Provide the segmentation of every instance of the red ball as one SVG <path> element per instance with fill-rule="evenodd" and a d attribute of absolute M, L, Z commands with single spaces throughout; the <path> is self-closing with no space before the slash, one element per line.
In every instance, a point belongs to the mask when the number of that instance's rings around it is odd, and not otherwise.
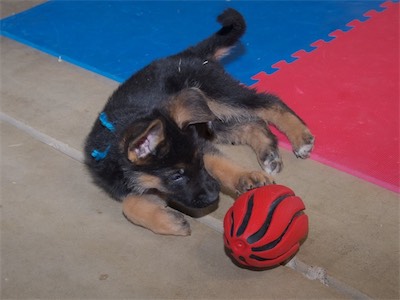
<path fill-rule="evenodd" d="M 283 262 L 288 259 L 298 251 L 300 245 L 300 241 L 304 239 L 308 232 L 308 218 L 303 211 L 305 208 L 303 201 L 295 195 L 293 191 L 287 187 L 280 185 L 269 185 L 246 192 L 240 196 L 226 214 L 224 220 L 224 242 L 227 249 L 231 256 L 240 264 L 246 267 L 261 268 L 273 267 Z"/>

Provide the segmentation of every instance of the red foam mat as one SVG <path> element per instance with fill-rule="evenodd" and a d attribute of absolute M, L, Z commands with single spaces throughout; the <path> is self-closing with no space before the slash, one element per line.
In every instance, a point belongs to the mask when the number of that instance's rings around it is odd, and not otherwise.
<path fill-rule="evenodd" d="M 370 11 L 366 15 L 371 18 L 363 22 L 356 20 L 348 24 L 352 29 L 347 32 L 335 31 L 330 35 L 335 37 L 331 42 L 317 41 L 313 45 L 318 48 L 309 53 L 300 51 L 293 55 L 297 60 L 289 64 L 282 61 L 273 66 L 280 69 L 271 75 L 261 72 L 252 78 L 259 81 L 253 87 L 260 91 L 268 91 L 278 95 L 305 120 L 317 138 L 312 158 L 326 164 L 364 179 L 399 193 L 399 3 L 386 2 L 382 5 L 387 8 L 383 12 Z"/>

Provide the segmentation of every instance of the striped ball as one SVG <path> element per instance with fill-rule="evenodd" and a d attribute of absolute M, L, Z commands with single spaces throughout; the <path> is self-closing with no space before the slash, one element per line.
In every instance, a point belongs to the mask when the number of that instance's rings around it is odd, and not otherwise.
<path fill-rule="evenodd" d="M 224 242 L 227 249 L 231 256 L 241 265 L 245 267 L 256 268 L 266 268 L 278 265 L 290 258 L 298 251 L 301 242 L 306 236 L 308 232 L 308 216 L 303 212 L 305 208 L 303 201 L 295 195 L 293 191 L 287 187 L 280 185 L 269 185 L 246 192 L 240 196 L 226 214 L 224 220 Z"/>

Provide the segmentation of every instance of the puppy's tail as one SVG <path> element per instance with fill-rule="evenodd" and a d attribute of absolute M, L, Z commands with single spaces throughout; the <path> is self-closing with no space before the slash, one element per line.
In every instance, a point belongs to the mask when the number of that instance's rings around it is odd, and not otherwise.
<path fill-rule="evenodd" d="M 237 11 L 231 8 L 228 8 L 221 14 L 217 17 L 217 21 L 222 25 L 222 28 L 214 34 L 205 40 L 201 42 L 195 46 L 187 49 L 198 56 L 200 56 L 205 59 L 220 59 L 224 56 L 228 54 L 230 50 L 244 33 L 246 29 L 246 24 L 244 19 L 242 15 Z"/>

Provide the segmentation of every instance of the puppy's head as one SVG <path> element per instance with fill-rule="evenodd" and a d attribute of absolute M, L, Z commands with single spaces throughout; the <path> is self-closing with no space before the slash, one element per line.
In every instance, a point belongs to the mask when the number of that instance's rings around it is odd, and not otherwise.
<path fill-rule="evenodd" d="M 206 171 L 203 160 L 203 155 L 208 142 L 201 132 L 207 123 L 213 120 L 213 116 L 204 99 L 198 99 L 199 93 L 190 89 L 182 94 L 176 95 L 162 113 L 157 113 L 153 116 L 132 124 L 125 132 L 121 143 L 121 147 L 129 164 L 127 172 L 131 172 L 132 176 L 127 176 L 133 180 L 129 183 L 134 190 L 141 192 L 153 191 L 164 194 L 170 200 L 191 208 L 204 208 L 217 201 L 220 189 L 219 185 Z"/>

